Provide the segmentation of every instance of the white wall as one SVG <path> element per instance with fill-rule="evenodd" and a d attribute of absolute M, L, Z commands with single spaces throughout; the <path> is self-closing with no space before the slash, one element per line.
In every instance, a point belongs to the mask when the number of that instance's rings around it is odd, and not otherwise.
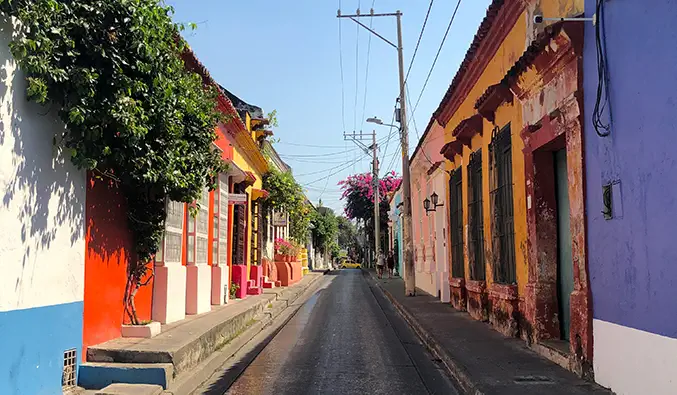
<path fill-rule="evenodd" d="M 593 320 L 594 352 L 593 364 L 596 382 L 620 395 L 641 395 L 645 394 L 658 395 L 672 395 L 677 393 L 677 339 L 662 336 L 596 319 Z"/>
<path fill-rule="evenodd" d="M 64 126 L 56 117 L 55 107 L 43 107 L 27 102 L 25 98 L 25 80 L 9 53 L 8 45 L 11 29 L 7 23 L 0 22 L 0 228 L 0 311 L 5 311 L 83 301 L 84 263 L 85 244 L 84 239 L 85 172 L 77 170 L 70 162 L 68 155 L 53 145 L 53 138 L 63 132 Z"/>

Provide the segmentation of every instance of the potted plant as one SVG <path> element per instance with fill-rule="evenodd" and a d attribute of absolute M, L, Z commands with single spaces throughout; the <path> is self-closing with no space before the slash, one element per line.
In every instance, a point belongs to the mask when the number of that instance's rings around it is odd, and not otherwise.
<path fill-rule="evenodd" d="M 274 250 L 275 258 L 274 256 L 275 261 L 281 262 L 285 260 L 284 253 L 285 249 L 285 245 L 286 241 L 285 240 L 281 238 L 277 238 L 274 242 Z"/>

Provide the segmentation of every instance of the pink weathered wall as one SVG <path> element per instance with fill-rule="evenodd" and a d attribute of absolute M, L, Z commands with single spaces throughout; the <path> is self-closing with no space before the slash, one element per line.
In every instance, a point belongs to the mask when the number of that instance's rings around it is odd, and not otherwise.
<path fill-rule="evenodd" d="M 437 122 L 433 120 L 422 137 L 412 157 L 410 168 L 411 176 L 412 212 L 413 237 L 415 249 L 414 255 L 416 272 L 416 286 L 435 296 L 437 292 L 434 274 L 436 265 L 434 254 L 435 248 L 433 237 L 434 223 L 434 215 L 427 216 L 422 202 L 434 191 L 439 195 L 441 201 L 445 201 L 448 193 L 446 189 L 438 191 L 434 190 L 432 178 L 427 171 L 437 163 L 445 160 L 440 151 L 445 142 L 444 130 Z M 439 209 L 445 210 L 447 207 L 440 207 Z"/>

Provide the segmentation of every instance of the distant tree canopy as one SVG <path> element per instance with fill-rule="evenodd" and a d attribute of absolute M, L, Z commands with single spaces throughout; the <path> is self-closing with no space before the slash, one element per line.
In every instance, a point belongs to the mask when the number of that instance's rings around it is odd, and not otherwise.
<path fill-rule="evenodd" d="M 344 212 L 347 218 L 361 220 L 365 225 L 365 229 L 372 244 L 374 236 L 374 200 L 375 196 L 373 186 L 373 178 L 372 173 L 363 173 L 350 176 L 344 180 L 340 181 L 339 184 L 343 192 L 340 199 L 345 200 L 345 205 Z M 398 189 L 402 181 L 394 171 L 389 173 L 384 177 L 379 180 L 379 189 L 380 203 L 379 207 L 380 225 L 382 232 L 387 230 L 389 206 L 387 200 L 387 194 Z"/>
<path fill-rule="evenodd" d="M 312 233 L 313 243 L 316 248 L 324 252 L 325 254 L 330 252 L 335 251 L 334 245 L 338 246 L 337 242 L 338 232 L 338 222 L 337 218 L 332 210 L 325 207 L 318 207 L 318 210 L 313 215 L 311 221 L 313 226 Z"/>

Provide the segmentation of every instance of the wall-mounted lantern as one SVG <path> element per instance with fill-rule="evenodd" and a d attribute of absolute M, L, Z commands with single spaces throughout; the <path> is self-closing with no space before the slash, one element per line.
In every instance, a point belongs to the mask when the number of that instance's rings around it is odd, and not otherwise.
<path fill-rule="evenodd" d="M 430 199 L 426 198 L 423 202 L 424 207 L 426 211 L 426 217 L 430 211 L 436 211 L 437 206 L 438 207 L 443 206 L 443 203 L 438 203 L 438 195 L 434 192 L 430 195 Z M 432 204 L 432 209 L 431 207 Z"/>

